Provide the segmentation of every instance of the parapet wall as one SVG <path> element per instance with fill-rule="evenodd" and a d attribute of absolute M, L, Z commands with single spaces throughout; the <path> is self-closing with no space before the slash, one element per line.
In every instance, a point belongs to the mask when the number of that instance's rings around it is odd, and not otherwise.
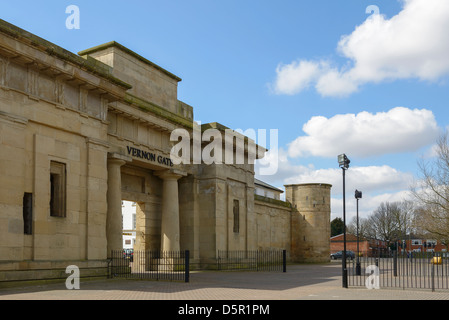
<path fill-rule="evenodd" d="M 254 209 L 256 214 L 257 248 L 261 250 L 276 249 L 287 249 L 288 255 L 290 252 L 291 238 L 291 217 L 292 209 L 290 204 L 286 202 L 257 195 L 255 195 Z"/>

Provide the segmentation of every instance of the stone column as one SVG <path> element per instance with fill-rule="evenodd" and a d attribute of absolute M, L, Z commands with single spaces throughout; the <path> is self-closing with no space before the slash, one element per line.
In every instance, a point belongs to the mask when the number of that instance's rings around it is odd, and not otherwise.
<path fill-rule="evenodd" d="M 108 208 L 106 225 L 107 247 L 107 251 L 108 257 L 111 257 L 112 250 L 119 250 L 123 248 L 122 236 L 123 228 L 122 224 L 121 187 L 121 167 L 127 162 L 119 158 L 109 158 L 107 166 L 108 168 L 108 185 L 107 196 Z"/>
<path fill-rule="evenodd" d="M 167 170 L 165 171 L 161 171 L 155 172 L 155 175 L 159 177 L 163 180 L 162 201 L 161 236 L 161 251 L 180 251 L 180 235 L 179 212 L 178 182 L 181 177 L 186 176 L 186 174 L 177 170 Z"/>

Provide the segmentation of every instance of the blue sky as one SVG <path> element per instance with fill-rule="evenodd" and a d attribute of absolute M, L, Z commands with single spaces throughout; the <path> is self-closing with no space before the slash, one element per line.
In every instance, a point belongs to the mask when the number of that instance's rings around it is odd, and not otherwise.
<path fill-rule="evenodd" d="M 447 0 L 347 0 L 343 1 L 323 0 L 310 1 L 294 0 L 272 1 L 265 0 L 225 1 L 190 0 L 70 1 L 10 1 L 2 3 L 1 18 L 75 53 L 94 46 L 114 40 L 184 79 L 179 85 L 178 98 L 194 107 L 195 119 L 203 123 L 219 122 L 233 129 L 278 129 L 279 149 L 279 169 L 276 174 L 259 178 L 281 188 L 287 183 L 319 182 L 332 183 L 332 219 L 341 215 L 341 171 L 338 167 L 337 154 L 346 153 L 351 160 L 351 167 L 347 172 L 348 217 L 354 216 L 354 189 L 365 192 L 360 206 L 362 216 L 366 216 L 383 201 L 399 201 L 405 197 L 411 182 L 417 174 L 417 162 L 420 157 L 429 157 L 438 133 L 448 126 L 449 70 L 449 40 L 447 36 L 449 13 Z M 65 25 L 68 15 L 65 11 L 70 4 L 80 7 L 80 30 L 68 30 Z M 380 15 L 365 12 L 372 4 L 378 8 Z"/>

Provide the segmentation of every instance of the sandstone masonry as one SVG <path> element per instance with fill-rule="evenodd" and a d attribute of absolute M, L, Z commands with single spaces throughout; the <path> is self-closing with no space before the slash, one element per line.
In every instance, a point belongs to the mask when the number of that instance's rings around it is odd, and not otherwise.
<path fill-rule="evenodd" d="M 171 148 L 170 133 L 178 127 L 194 133 L 193 108 L 177 98 L 177 89 L 180 78 L 116 42 L 112 42 L 74 54 L 0 19 L 0 284 L 10 281 L 66 278 L 65 269 L 68 265 L 78 265 L 83 276 L 105 276 L 111 251 L 122 248 L 122 229 L 121 200 L 129 200 L 137 203 L 135 250 L 190 250 L 192 262 L 206 265 L 215 259 L 218 250 L 287 249 L 289 261 L 324 261 L 329 260 L 330 186 L 314 184 L 286 186 L 286 201 L 255 195 L 254 164 L 206 164 L 174 165 L 170 157 Z M 203 124 L 200 129 L 214 128 L 223 132 L 227 128 L 218 123 Z"/>

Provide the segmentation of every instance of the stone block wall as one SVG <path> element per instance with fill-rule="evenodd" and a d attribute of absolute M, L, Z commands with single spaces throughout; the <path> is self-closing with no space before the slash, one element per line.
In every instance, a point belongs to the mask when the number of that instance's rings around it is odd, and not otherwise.
<path fill-rule="evenodd" d="M 292 231 L 292 238 L 291 249 L 293 261 L 302 262 L 328 262 L 330 258 L 330 193 L 331 185 L 327 184 L 311 183 L 307 184 L 286 185 L 286 200 L 291 203 L 295 210 L 292 214 L 292 221 L 291 225 Z"/>
<path fill-rule="evenodd" d="M 255 199 L 256 227 L 257 249 L 261 250 L 280 249 L 286 249 L 290 255 L 291 237 L 291 219 L 292 209 L 289 203 L 257 195 L 256 194 Z"/>

